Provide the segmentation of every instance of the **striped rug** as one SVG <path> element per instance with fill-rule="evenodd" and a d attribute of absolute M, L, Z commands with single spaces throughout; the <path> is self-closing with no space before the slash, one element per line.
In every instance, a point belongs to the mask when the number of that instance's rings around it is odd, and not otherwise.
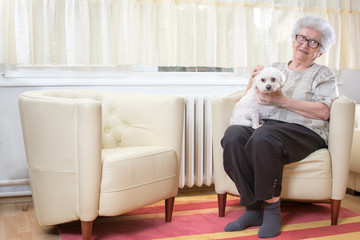
<path fill-rule="evenodd" d="M 257 235 L 258 227 L 250 228 L 243 231 L 227 233 L 223 231 L 224 226 L 229 222 L 239 218 L 245 209 L 239 205 L 239 199 L 236 197 L 229 196 L 227 201 L 226 216 L 222 218 L 218 217 L 217 198 L 215 194 L 198 196 L 182 197 L 176 197 L 172 222 L 166 223 L 164 219 L 164 202 L 160 202 L 128 213 L 118 217 L 110 217 L 112 218 L 101 217 L 96 220 L 93 227 L 93 239 L 109 240 L 122 239 L 137 239 L 141 240 L 152 239 L 184 239 L 188 240 L 207 239 L 258 239 Z M 282 222 L 283 220 L 282 233 L 274 239 L 335 239 L 348 240 L 360 239 L 360 214 L 344 208 L 340 210 L 339 222 L 337 226 L 330 226 L 330 204 L 293 203 L 285 202 L 282 205 Z M 81 233 L 80 224 L 78 222 L 59 225 L 58 229 L 63 240 L 81 240 Z"/>

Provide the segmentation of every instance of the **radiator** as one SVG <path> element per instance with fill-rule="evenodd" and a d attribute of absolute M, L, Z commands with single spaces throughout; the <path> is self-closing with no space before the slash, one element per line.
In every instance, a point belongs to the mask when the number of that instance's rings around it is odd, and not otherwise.
<path fill-rule="evenodd" d="M 182 188 L 186 186 L 191 187 L 196 186 L 200 187 L 204 185 L 210 186 L 213 182 L 212 148 L 211 112 L 211 102 L 212 96 L 185 96 L 185 114 L 182 159 L 180 171 L 180 182 L 179 187 Z"/>

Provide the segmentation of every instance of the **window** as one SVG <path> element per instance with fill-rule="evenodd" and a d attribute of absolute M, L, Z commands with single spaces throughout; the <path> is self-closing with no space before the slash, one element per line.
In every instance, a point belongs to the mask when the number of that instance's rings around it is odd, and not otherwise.
<path fill-rule="evenodd" d="M 232 68 L 211 67 L 182 67 L 178 66 L 174 67 L 164 67 L 160 66 L 159 68 L 158 66 L 158 72 L 234 72 L 234 69 Z"/>

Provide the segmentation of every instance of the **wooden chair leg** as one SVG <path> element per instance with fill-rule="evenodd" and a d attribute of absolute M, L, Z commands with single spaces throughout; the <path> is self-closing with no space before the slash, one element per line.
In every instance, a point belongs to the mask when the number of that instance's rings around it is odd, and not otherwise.
<path fill-rule="evenodd" d="M 218 198 L 218 207 L 219 217 L 224 217 L 225 215 L 226 201 L 227 197 L 227 193 L 223 193 L 225 194 L 217 194 Z"/>
<path fill-rule="evenodd" d="M 81 221 L 81 225 L 82 239 L 85 240 L 91 240 L 91 236 L 93 224 L 94 221 L 88 221 L 90 222 L 85 221 Z"/>
<path fill-rule="evenodd" d="M 172 218 L 172 216 L 174 204 L 175 197 L 172 197 L 165 200 L 165 221 L 167 222 L 171 222 Z"/>
<path fill-rule="evenodd" d="M 331 199 L 331 225 L 337 225 L 338 221 L 338 218 L 341 204 L 341 200 L 335 200 Z"/>

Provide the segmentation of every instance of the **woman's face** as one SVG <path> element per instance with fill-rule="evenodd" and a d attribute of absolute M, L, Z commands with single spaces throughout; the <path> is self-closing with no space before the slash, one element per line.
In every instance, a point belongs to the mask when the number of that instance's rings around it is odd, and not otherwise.
<path fill-rule="evenodd" d="M 316 58 L 320 57 L 323 53 L 320 53 L 320 49 L 321 45 L 315 48 L 310 48 L 309 43 L 309 41 L 306 41 L 302 44 L 298 42 L 294 39 L 292 46 L 293 48 L 293 60 L 297 62 L 303 62 L 301 63 L 311 64 L 315 62 Z M 307 28 L 303 28 L 299 34 L 297 35 L 301 35 L 305 36 L 307 40 L 315 40 L 320 43 L 321 43 L 321 36 L 319 32 L 313 29 Z"/>

